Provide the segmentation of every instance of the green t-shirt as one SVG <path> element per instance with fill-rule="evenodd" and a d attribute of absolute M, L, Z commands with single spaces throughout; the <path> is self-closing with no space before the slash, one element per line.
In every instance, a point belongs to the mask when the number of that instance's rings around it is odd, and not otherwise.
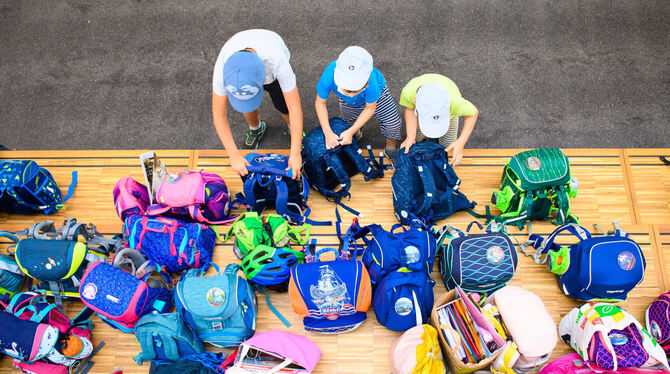
<path fill-rule="evenodd" d="M 409 81 L 402 90 L 400 96 L 400 105 L 411 109 L 415 109 L 415 98 L 417 94 L 417 90 L 422 86 L 429 83 L 437 83 L 443 86 L 449 93 L 451 98 L 450 117 L 459 116 L 473 116 L 476 111 L 475 106 L 470 102 L 462 97 L 458 88 L 454 82 L 445 76 L 438 74 L 424 74 Z"/>

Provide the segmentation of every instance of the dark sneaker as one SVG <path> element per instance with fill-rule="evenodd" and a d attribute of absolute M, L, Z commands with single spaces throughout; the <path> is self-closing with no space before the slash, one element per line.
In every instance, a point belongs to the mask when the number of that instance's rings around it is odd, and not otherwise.
<path fill-rule="evenodd" d="M 394 170 L 395 170 L 396 163 L 397 149 L 389 149 L 385 148 L 384 153 L 385 157 L 389 159 Z"/>
<path fill-rule="evenodd" d="M 259 144 L 261 140 L 264 136 L 266 132 L 267 125 L 264 121 L 260 121 L 260 125 L 258 129 L 248 131 L 247 136 L 245 142 L 245 146 L 250 149 L 257 149 Z"/>

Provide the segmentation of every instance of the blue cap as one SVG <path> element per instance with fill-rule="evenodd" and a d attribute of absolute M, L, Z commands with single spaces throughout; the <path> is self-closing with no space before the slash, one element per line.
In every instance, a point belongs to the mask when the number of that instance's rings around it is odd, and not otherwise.
<path fill-rule="evenodd" d="M 253 112 L 260 107 L 263 95 L 263 84 L 265 80 L 266 68 L 262 60 L 255 53 L 248 51 L 239 51 L 231 55 L 224 64 L 224 72 L 223 81 L 228 97 L 229 102 L 236 111 L 243 113 Z"/>

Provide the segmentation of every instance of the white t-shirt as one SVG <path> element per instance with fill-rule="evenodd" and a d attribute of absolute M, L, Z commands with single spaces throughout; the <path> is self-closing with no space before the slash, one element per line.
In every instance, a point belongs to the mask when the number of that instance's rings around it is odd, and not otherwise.
<path fill-rule="evenodd" d="M 296 77 L 289 63 L 290 54 L 282 38 L 276 33 L 272 31 L 260 29 L 252 29 L 250 30 L 242 31 L 232 36 L 223 46 L 216 61 L 213 73 L 213 91 L 218 95 L 223 96 L 227 95 L 223 82 L 223 71 L 224 65 L 227 60 L 233 53 L 249 48 L 253 49 L 266 66 L 266 76 L 264 84 L 269 84 L 277 80 L 283 92 L 287 92 L 293 90 L 296 86 Z"/>

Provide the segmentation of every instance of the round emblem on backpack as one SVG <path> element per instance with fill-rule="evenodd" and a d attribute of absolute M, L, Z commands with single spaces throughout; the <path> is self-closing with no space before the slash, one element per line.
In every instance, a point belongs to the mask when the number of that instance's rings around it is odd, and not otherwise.
<path fill-rule="evenodd" d="M 409 298 L 403 297 L 397 300 L 394 306 L 395 312 L 401 316 L 405 316 L 411 313 L 413 309 L 413 305 L 411 300 Z"/>
<path fill-rule="evenodd" d="M 540 169 L 542 165 L 541 161 L 539 158 L 535 157 L 529 157 L 526 161 L 526 166 L 529 170 L 536 171 Z"/>
<path fill-rule="evenodd" d="M 355 66 L 353 65 L 349 65 L 348 68 L 348 70 L 352 71 L 355 70 Z"/>
<path fill-rule="evenodd" d="M 625 335 L 621 333 L 609 333 L 608 336 L 612 344 L 612 345 L 617 346 L 625 345 L 628 341 L 628 337 Z"/>
<path fill-rule="evenodd" d="M 90 283 L 86 284 L 86 285 L 81 293 L 81 296 L 87 299 L 94 299 L 97 293 L 97 288 L 96 284 Z"/>
<path fill-rule="evenodd" d="M 504 257 L 504 253 L 503 249 L 499 246 L 492 246 L 487 249 L 486 255 L 487 261 L 491 264 L 496 265 L 502 262 L 502 261 Z"/>
<path fill-rule="evenodd" d="M 217 307 L 222 306 L 225 300 L 225 295 L 224 291 L 219 288 L 215 287 L 210 289 L 207 292 L 206 297 L 208 304 L 214 307 Z"/>
<path fill-rule="evenodd" d="M 633 269 L 635 265 L 635 258 L 633 254 L 631 252 L 627 251 L 622 251 L 617 257 L 617 262 L 620 268 L 625 271 L 628 271 Z"/>
<path fill-rule="evenodd" d="M 656 321 L 651 321 L 650 326 L 651 333 L 656 340 L 660 342 L 662 339 L 662 331 L 660 327 Z"/>
<path fill-rule="evenodd" d="M 171 172 L 167 177 L 166 179 L 168 183 L 173 183 L 177 181 L 181 178 L 181 172 L 177 171 L 173 172 Z"/>
<path fill-rule="evenodd" d="M 420 258 L 420 252 L 418 248 L 414 246 L 408 246 L 404 248 L 404 252 L 405 262 L 408 264 L 416 263 L 419 262 Z"/>

